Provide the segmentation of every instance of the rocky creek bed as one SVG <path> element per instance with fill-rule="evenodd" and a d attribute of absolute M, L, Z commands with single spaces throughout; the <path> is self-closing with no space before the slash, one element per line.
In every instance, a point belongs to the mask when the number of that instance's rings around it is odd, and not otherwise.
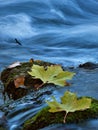
<path fill-rule="evenodd" d="M 27 103 L 31 103 L 31 100 L 35 102 L 38 101 L 37 103 L 41 101 L 41 103 L 45 104 L 45 102 L 44 102 L 46 99 L 45 95 L 49 96 L 54 95 L 58 98 L 59 97 L 67 90 L 69 90 L 77 93 L 79 97 L 84 96 L 90 97 L 94 99 L 92 101 L 92 105 L 91 109 L 85 111 L 81 113 L 82 112 L 76 112 L 73 114 L 69 113 L 69 117 L 67 122 L 70 123 L 74 122 L 77 123 L 86 119 L 93 118 L 97 118 L 98 116 L 98 98 L 97 94 L 98 90 L 98 83 L 97 79 L 98 75 L 98 64 L 95 64 L 87 62 L 87 63 L 80 65 L 76 68 L 72 67 L 63 68 L 76 73 L 76 75 L 71 82 L 71 86 L 69 87 L 59 87 L 54 85 L 44 86 L 43 87 L 43 88 L 38 89 L 38 87 L 41 83 L 42 85 L 42 81 L 38 79 L 33 81 L 29 74 L 28 76 L 27 70 L 28 72 L 33 64 L 37 64 L 47 66 L 53 65 L 54 64 L 42 61 L 35 61 L 31 60 L 30 62 L 21 63 L 18 66 L 10 68 L 9 67 L 2 71 L 1 75 L 1 79 L 4 86 L 4 88 L 2 86 L 1 90 L 3 91 L 4 90 L 3 95 L 4 93 L 4 98 L 10 98 L 9 99 L 7 103 L 6 100 L 8 99 L 5 99 L 6 104 L 3 104 L 3 101 L 0 107 L 0 110 L 4 113 L 3 117 L 1 117 L 3 120 L 1 124 L 0 123 L 1 126 L 5 126 L 7 118 L 10 116 L 11 111 L 15 111 L 16 107 L 20 104 Z M 43 107 L 48 117 L 47 118 L 51 120 L 51 116 L 52 117 L 52 121 L 49 121 L 45 119 L 44 114 L 39 115 L 39 112 L 37 112 L 39 116 L 35 116 L 38 117 L 36 121 L 32 118 L 31 119 L 27 121 L 25 120 L 29 119 L 31 117 L 30 116 L 21 123 L 20 125 L 24 125 L 23 130 L 28 130 L 34 127 L 35 129 L 36 130 L 43 127 L 50 125 L 50 124 L 61 123 L 61 118 L 63 115 L 63 111 L 60 115 L 60 119 L 57 113 L 54 115 L 50 115 L 52 114 L 48 112 L 49 107 L 44 108 L 45 107 L 43 104 Z M 19 77 L 22 77 L 22 82 L 21 85 L 23 87 L 16 88 L 14 82 L 15 84 L 14 80 Z M 39 119 L 40 115 L 42 118 Z M 25 82 L 23 79 L 23 78 L 25 78 Z M 43 96 L 44 98 L 40 98 Z M 24 124 L 25 121 L 26 121 L 26 123 Z M 43 112 L 44 111 L 40 112 L 43 113 Z M 54 119 L 58 118 L 57 119 L 57 120 Z M 41 108 L 38 110 L 39 111 Z M 36 125 L 37 127 L 34 126 Z M 33 85 L 33 89 L 32 87 Z"/>

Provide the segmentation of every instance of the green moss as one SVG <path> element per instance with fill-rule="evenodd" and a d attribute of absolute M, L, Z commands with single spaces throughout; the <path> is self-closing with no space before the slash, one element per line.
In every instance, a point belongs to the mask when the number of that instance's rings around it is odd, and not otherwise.
<path fill-rule="evenodd" d="M 42 84 L 42 81 L 39 79 L 33 79 L 28 73 L 28 71 L 30 71 L 33 64 L 35 64 L 45 66 L 54 65 L 51 63 L 38 60 L 33 60 L 29 62 L 20 63 L 22 64 L 19 66 L 17 66 L 13 68 L 8 68 L 4 69 L 1 73 L 1 81 L 3 82 L 4 86 L 4 93 L 8 93 L 6 94 L 10 97 L 8 98 L 13 98 L 15 100 L 26 95 L 28 92 L 28 90 L 29 89 L 33 89 L 35 90 L 38 85 Z M 25 76 L 25 80 L 24 85 L 28 88 L 28 89 L 25 89 L 27 90 L 20 89 L 22 90 L 16 91 L 19 89 L 15 89 L 14 80 L 15 78 L 20 76 L 22 76 L 20 75 Z M 24 91 L 26 92 L 22 94 L 23 91 Z M 18 94 L 15 94 L 16 93 Z"/>
<path fill-rule="evenodd" d="M 29 71 L 31 67 L 33 64 L 34 63 L 27 62 L 25 63 L 21 63 L 21 66 L 19 66 L 9 69 L 11 68 L 8 68 L 2 71 L 1 74 L 1 79 L 4 84 L 4 85 L 6 88 L 8 84 L 14 80 L 14 78 L 18 75 L 22 75 L 20 74 L 25 75 L 27 75 L 27 71 Z"/>
<path fill-rule="evenodd" d="M 6 88 L 8 84 L 12 81 L 13 81 L 13 79 L 18 75 L 22 75 L 26 76 L 30 75 L 26 72 L 30 71 L 31 68 L 33 64 L 41 65 L 44 66 L 48 66 L 53 64 L 51 63 L 38 60 L 34 60 L 33 62 L 25 62 L 20 64 L 22 65 L 18 66 L 17 66 L 13 68 L 8 68 L 4 69 L 1 73 L 1 79 L 4 84 L 4 85 Z"/>
<path fill-rule="evenodd" d="M 0 126 L 0 130 L 6 130 L 6 129 Z"/>
<path fill-rule="evenodd" d="M 40 111 L 32 118 L 28 120 L 24 123 L 23 130 L 37 130 L 44 127 L 49 125 L 52 124 L 63 123 L 63 119 L 65 114 L 65 112 L 50 113 L 48 110 L 49 110 L 49 107 L 46 107 L 44 108 Z M 78 123 L 82 121 L 85 121 L 87 119 L 94 118 L 98 117 L 98 100 L 92 99 L 92 103 L 90 109 L 89 109 L 82 111 L 77 111 L 72 113 L 68 113 L 66 120 L 66 123 Z"/>

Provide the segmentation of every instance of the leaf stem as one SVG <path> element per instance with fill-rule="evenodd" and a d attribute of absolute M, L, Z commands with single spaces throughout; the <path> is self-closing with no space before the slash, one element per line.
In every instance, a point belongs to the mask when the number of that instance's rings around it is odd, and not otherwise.
<path fill-rule="evenodd" d="M 43 83 L 41 84 L 36 88 L 38 89 L 42 87 L 45 83 Z"/>
<path fill-rule="evenodd" d="M 63 122 L 66 123 L 66 118 L 68 113 L 66 111 L 66 114 L 65 114 Z"/>

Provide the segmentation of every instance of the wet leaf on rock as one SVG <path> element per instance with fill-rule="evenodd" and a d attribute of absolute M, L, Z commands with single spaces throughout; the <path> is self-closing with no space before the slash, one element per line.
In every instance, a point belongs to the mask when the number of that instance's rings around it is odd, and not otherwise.
<path fill-rule="evenodd" d="M 51 113 L 65 111 L 66 113 L 64 118 L 64 122 L 65 124 L 66 117 L 69 112 L 74 112 L 80 110 L 84 110 L 90 108 L 91 104 L 91 99 L 89 98 L 84 97 L 80 99 L 78 99 L 76 94 L 74 93 L 72 93 L 68 91 L 67 90 L 61 98 L 61 103 L 60 103 L 57 101 L 56 101 L 55 97 L 52 97 L 53 101 L 46 101 L 50 108 L 49 112 L 53 112 Z"/>
<path fill-rule="evenodd" d="M 63 86 L 68 85 L 66 81 L 67 80 L 73 79 L 72 78 L 75 74 L 75 73 L 67 71 L 63 71 L 62 67 L 59 65 L 55 65 L 47 66 L 47 68 L 45 68 L 42 66 L 37 65 L 33 65 L 31 70 L 32 71 L 28 72 L 33 78 L 40 79 L 42 80 L 44 84 L 47 83 L 52 83 L 56 85 Z"/>
<path fill-rule="evenodd" d="M 16 88 L 19 88 L 20 86 L 24 86 L 25 77 L 24 76 L 20 76 L 14 79 L 14 84 Z"/>

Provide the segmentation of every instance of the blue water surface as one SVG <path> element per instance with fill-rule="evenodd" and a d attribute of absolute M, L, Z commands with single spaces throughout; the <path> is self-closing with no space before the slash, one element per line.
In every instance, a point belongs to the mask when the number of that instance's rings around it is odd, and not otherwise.
<path fill-rule="evenodd" d="M 10 64 L 17 61 L 23 62 L 28 61 L 32 58 L 51 62 L 63 65 L 64 66 L 77 66 L 81 63 L 90 62 L 98 63 L 98 0 L 0 0 L 0 71 L 1 71 Z M 98 129 L 98 120 L 90 121 L 77 125 L 65 126 L 67 127 L 61 125 L 45 128 L 45 130 L 53 130 L 57 129 L 68 130 L 89 130 Z M 12 126 L 9 122 L 10 130 L 20 129 L 19 125 L 19 121 L 17 124 L 17 120 L 21 120 L 21 114 L 24 113 L 19 113 L 19 115 L 15 115 L 10 119 L 8 118 L 10 123 L 12 120 Z M 15 40 L 16 38 L 22 45 L 17 44 Z M 30 110 L 35 112 L 37 110 L 31 110 Z M 26 112 L 29 113 L 30 111 Z"/>
<path fill-rule="evenodd" d="M 19 0 L 9 0 L 3 1 L 5 0 L 0 0 L 0 56 L 0 67 L 1 69 L 15 61 L 20 61 L 20 62 L 29 60 L 30 58 L 39 59 L 51 62 L 58 63 L 63 64 L 61 65 L 67 66 L 71 65 L 76 66 L 81 63 L 88 61 L 94 62 L 98 62 L 98 50 L 97 52 L 98 46 L 98 1 L 96 0 L 59 0 L 61 1 L 55 0 L 23 0 L 25 1 Z M 20 46 L 16 43 L 15 38 L 19 40 L 21 42 L 22 46 Z"/>

